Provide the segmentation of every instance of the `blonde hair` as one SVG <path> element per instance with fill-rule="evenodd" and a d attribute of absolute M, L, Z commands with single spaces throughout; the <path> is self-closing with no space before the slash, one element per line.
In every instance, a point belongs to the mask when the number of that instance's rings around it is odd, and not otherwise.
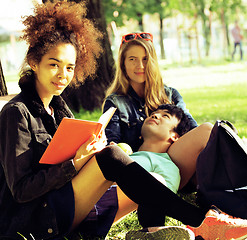
<path fill-rule="evenodd" d="M 161 74 L 159 68 L 157 56 L 152 42 L 141 39 L 136 39 L 125 43 L 123 43 L 119 50 L 118 60 L 117 62 L 116 73 L 115 78 L 110 88 L 106 92 L 106 97 L 113 93 L 117 93 L 122 95 L 126 95 L 128 91 L 130 85 L 126 71 L 124 61 L 125 61 L 126 53 L 131 46 L 136 45 L 141 46 L 144 48 L 147 55 L 147 61 L 145 73 L 145 77 L 146 77 L 144 94 L 145 102 L 145 108 L 147 116 L 151 112 L 158 108 L 159 105 L 167 103 L 171 103 L 167 96 L 164 89 L 164 85 Z"/>

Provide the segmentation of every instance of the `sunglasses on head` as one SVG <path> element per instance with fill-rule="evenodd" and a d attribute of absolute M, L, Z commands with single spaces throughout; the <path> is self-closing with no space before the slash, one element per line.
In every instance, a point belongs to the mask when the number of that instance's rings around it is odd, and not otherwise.
<path fill-rule="evenodd" d="M 123 43 L 126 42 L 127 42 L 137 39 L 137 38 L 147 40 L 145 41 L 149 41 L 149 40 L 153 42 L 153 35 L 150 33 L 143 32 L 141 33 L 133 33 L 122 36 L 121 47 Z"/>

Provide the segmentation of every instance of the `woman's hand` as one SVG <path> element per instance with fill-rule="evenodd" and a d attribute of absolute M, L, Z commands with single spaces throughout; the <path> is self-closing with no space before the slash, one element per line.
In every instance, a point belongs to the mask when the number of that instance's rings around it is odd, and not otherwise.
<path fill-rule="evenodd" d="M 77 151 L 75 156 L 73 160 L 76 170 L 79 171 L 88 160 L 92 158 L 95 153 L 102 150 L 106 145 L 107 141 L 106 140 L 105 132 L 103 130 L 99 135 L 97 138 L 95 135 L 93 135 L 83 144 L 81 146 Z"/>

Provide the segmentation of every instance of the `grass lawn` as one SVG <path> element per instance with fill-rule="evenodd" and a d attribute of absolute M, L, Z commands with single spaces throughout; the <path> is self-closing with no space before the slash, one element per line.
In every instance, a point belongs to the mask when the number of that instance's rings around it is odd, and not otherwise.
<path fill-rule="evenodd" d="M 217 120 L 227 120 L 233 123 L 239 132 L 239 137 L 247 137 L 247 83 L 232 83 L 234 84 L 209 87 L 187 88 L 179 90 L 185 101 L 188 109 L 199 124 L 206 122 L 211 122 L 212 124 Z M 126 232 L 132 229 L 139 229 L 140 227 L 135 213 L 131 213 L 123 220 L 113 226 L 107 236 L 107 239 L 124 239 Z M 90 112 L 81 110 L 81 113 L 75 114 L 77 119 L 78 118 L 97 121 L 102 112 L 99 109 L 91 113 Z M 166 225 L 181 225 L 181 223 L 171 218 L 167 218 Z M 189 200 L 193 202 L 193 195 L 189 195 Z"/>
<path fill-rule="evenodd" d="M 204 122 L 209 122 L 213 123 L 217 120 L 227 120 L 234 124 L 238 131 L 240 137 L 247 137 L 247 83 L 238 83 L 236 84 L 228 85 L 224 86 L 210 87 L 206 87 L 199 89 L 187 89 L 180 91 L 187 105 L 187 107 L 190 111 L 192 115 L 196 120 L 200 124 Z"/>

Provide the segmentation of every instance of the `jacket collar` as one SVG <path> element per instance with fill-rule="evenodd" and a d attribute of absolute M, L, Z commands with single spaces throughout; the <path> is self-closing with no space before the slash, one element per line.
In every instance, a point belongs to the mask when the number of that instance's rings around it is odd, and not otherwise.
<path fill-rule="evenodd" d="M 137 94 L 131 86 L 129 86 L 128 93 L 129 96 L 131 97 L 136 101 L 143 107 L 144 107 L 145 103 L 145 99 L 138 96 Z"/>
<path fill-rule="evenodd" d="M 55 133 L 57 127 L 61 121 L 64 117 L 71 117 L 73 116 L 71 112 L 68 108 L 64 100 L 59 96 L 54 96 L 52 100 L 50 105 L 54 110 L 54 114 L 56 121 L 55 123 L 53 119 L 49 114 L 48 114 L 44 107 L 43 103 L 40 98 L 36 90 L 35 86 L 34 81 L 29 81 L 31 82 L 25 82 L 27 83 L 21 85 L 21 93 L 24 99 L 25 103 L 29 110 L 34 116 L 39 117 L 41 118 L 48 132 L 52 135 Z"/>
<path fill-rule="evenodd" d="M 29 101 L 26 102 L 30 103 L 29 105 L 32 109 L 35 112 L 42 115 L 47 113 L 44 107 L 43 103 L 40 98 L 36 90 L 35 85 L 33 82 L 29 82 L 22 85 L 21 88 L 22 91 L 25 99 Z M 52 106 L 54 110 L 64 110 L 65 103 L 61 96 L 54 96 L 51 102 L 51 108 Z M 68 111 L 64 112 L 67 113 L 67 112 Z"/>

